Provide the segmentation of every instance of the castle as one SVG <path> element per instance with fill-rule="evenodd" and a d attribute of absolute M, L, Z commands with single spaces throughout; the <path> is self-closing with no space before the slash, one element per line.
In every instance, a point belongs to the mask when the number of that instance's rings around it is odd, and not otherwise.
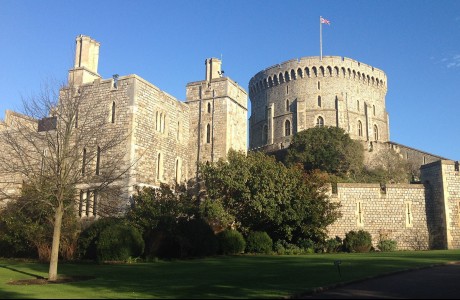
<path fill-rule="evenodd" d="M 458 163 L 390 141 L 389 117 L 385 106 L 386 76 L 383 71 L 348 58 L 330 56 L 326 57 L 306 57 L 276 65 L 259 72 L 250 80 L 248 88 L 252 106 L 249 122 L 249 149 L 269 152 L 278 151 L 288 147 L 294 133 L 316 126 L 335 126 L 343 128 L 352 138 L 364 142 L 370 154 L 377 155 L 379 149 L 391 148 L 420 168 L 421 184 L 340 184 L 330 195 L 331 200 L 341 202 L 342 217 L 329 227 L 330 236 L 344 236 L 345 232 L 362 229 L 370 231 L 375 245 L 382 238 L 396 239 L 400 249 L 451 248 L 460 248 L 460 180 Z M 137 75 L 117 76 L 103 80 L 98 73 L 99 43 L 90 37 L 81 35 L 76 38 L 75 65 L 69 72 L 69 86 L 76 87 L 74 97 L 87 95 L 82 103 L 82 111 L 93 111 L 103 120 L 104 132 L 98 139 L 111 135 L 127 135 L 127 139 L 120 143 L 115 150 L 125 153 L 120 159 L 120 165 L 133 165 L 128 174 L 119 184 L 125 188 L 128 195 L 133 193 L 136 185 L 157 187 L 162 183 L 183 183 L 196 176 L 198 163 L 213 162 L 226 157 L 229 150 L 247 151 L 247 106 L 248 94 L 236 82 L 223 75 L 219 58 L 206 59 L 204 80 L 187 83 L 185 101 L 180 101 Z M 91 218 L 99 214 L 96 209 L 97 195 L 91 192 L 91 185 L 80 185 L 79 214 L 82 218 Z M 14 127 L 15 120 L 26 117 L 7 110 L 4 121 L 0 123 L 0 133 Z M 99 161 L 105 159 L 96 142 L 91 147 L 81 149 L 84 161 L 87 152 L 96 153 L 97 159 L 93 172 L 98 172 Z M 39 130 L 47 127 L 44 120 L 30 122 Z"/>

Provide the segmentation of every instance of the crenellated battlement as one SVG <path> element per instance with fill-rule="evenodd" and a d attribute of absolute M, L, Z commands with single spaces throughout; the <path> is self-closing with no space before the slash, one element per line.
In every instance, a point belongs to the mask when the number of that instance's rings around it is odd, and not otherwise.
<path fill-rule="evenodd" d="M 343 78 L 361 82 L 363 84 L 371 85 L 386 90 L 387 86 L 386 74 L 381 70 L 349 58 L 338 56 L 324 56 L 322 60 L 317 56 L 304 57 L 287 61 L 267 68 L 253 76 L 249 83 L 249 88 L 250 96 L 271 87 L 295 80 L 308 78 L 327 77 L 332 77 Z"/>

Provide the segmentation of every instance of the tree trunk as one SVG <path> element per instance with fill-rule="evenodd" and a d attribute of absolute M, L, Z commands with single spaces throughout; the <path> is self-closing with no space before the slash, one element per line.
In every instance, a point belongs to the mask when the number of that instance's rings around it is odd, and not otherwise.
<path fill-rule="evenodd" d="M 57 279 L 58 258 L 59 254 L 59 250 L 61 231 L 61 226 L 64 212 L 64 208 L 62 203 L 62 201 L 56 209 L 54 220 L 54 225 L 52 246 L 49 269 L 49 276 L 48 281 L 56 281 Z"/>

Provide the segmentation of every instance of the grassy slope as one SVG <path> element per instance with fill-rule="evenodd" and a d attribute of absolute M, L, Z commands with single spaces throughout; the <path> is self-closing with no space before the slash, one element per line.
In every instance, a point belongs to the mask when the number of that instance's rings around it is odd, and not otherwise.
<path fill-rule="evenodd" d="M 48 265 L 7 260 L 0 260 L 0 298 L 277 298 L 307 291 L 312 288 L 336 283 L 342 281 L 349 281 L 379 274 L 451 261 L 460 261 L 460 250 L 444 251 L 401 252 L 358 254 L 319 254 L 303 256 L 246 256 L 222 257 L 181 261 L 116 265 L 76 264 L 60 264 L 59 271 L 61 276 L 89 275 L 96 278 L 91 280 L 64 284 L 32 285 L 28 286 L 8 285 L 6 283 L 13 280 L 34 278 L 26 273 L 46 277 Z M 333 260 L 341 260 L 341 279 Z"/>

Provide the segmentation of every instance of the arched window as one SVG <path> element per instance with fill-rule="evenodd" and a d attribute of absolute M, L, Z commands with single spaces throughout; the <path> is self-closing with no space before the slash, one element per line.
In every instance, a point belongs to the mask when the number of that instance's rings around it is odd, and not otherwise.
<path fill-rule="evenodd" d="M 362 137 L 363 133 L 362 126 L 362 122 L 360 121 L 358 121 L 358 136 Z"/>
<path fill-rule="evenodd" d="M 275 73 L 274 78 L 274 84 L 277 85 L 279 84 L 278 77 Z"/>
<path fill-rule="evenodd" d="M 360 103 L 358 99 L 357 102 L 357 111 L 360 111 Z"/>
<path fill-rule="evenodd" d="M 323 78 L 325 75 L 324 67 L 322 66 L 320 66 L 320 74 Z"/>
<path fill-rule="evenodd" d="M 377 125 L 374 125 L 374 140 L 377 141 L 378 141 L 379 138 L 378 133 L 378 129 Z"/>
<path fill-rule="evenodd" d="M 373 113 L 374 117 L 376 113 L 375 106 L 376 105 L 373 105 Z"/>
<path fill-rule="evenodd" d="M 206 143 L 210 143 L 211 141 L 211 128 L 210 124 L 207 124 L 206 131 Z"/>
<path fill-rule="evenodd" d="M 156 173 L 157 173 L 156 175 L 157 179 L 161 179 L 161 165 L 162 161 L 161 163 L 162 156 L 161 158 L 161 153 L 158 153 L 157 160 L 157 164 Z"/>
<path fill-rule="evenodd" d="M 116 110 L 115 102 L 112 103 L 111 119 L 111 123 L 115 123 L 115 108 Z"/>
<path fill-rule="evenodd" d="M 101 150 L 99 146 L 97 148 L 96 165 L 96 175 L 100 175 L 100 158 Z"/>
<path fill-rule="evenodd" d="M 317 103 L 318 107 L 321 107 L 322 105 L 322 101 L 321 96 L 318 96 L 318 100 Z"/>
<path fill-rule="evenodd" d="M 85 175 L 86 163 L 86 157 L 87 153 L 86 148 L 83 149 L 82 160 L 82 175 Z"/>
<path fill-rule="evenodd" d="M 296 74 L 294 70 L 292 68 L 291 70 L 291 80 L 293 80 L 297 79 L 296 76 Z"/>
<path fill-rule="evenodd" d="M 285 136 L 290 136 L 291 134 L 291 124 L 289 120 L 286 120 L 285 123 Z"/>
<path fill-rule="evenodd" d="M 323 127 L 324 125 L 324 120 L 320 115 L 317 119 L 316 123 L 316 127 Z"/>
<path fill-rule="evenodd" d="M 302 70 L 303 69 L 299 68 L 297 70 L 297 76 L 298 78 L 302 78 L 303 77 Z"/>
<path fill-rule="evenodd" d="M 305 68 L 305 73 L 307 77 L 310 77 L 310 71 L 308 67 Z"/>
<path fill-rule="evenodd" d="M 165 132 L 166 114 L 163 115 L 162 131 L 164 133 Z"/>
<path fill-rule="evenodd" d="M 271 76 L 268 78 L 269 86 L 270 87 L 274 86 L 273 85 L 273 82 Z"/>
<path fill-rule="evenodd" d="M 268 126 L 266 125 L 263 126 L 262 135 L 262 143 L 265 144 L 268 142 Z"/>
<path fill-rule="evenodd" d="M 280 83 L 284 83 L 284 78 L 282 73 L 279 73 L 279 79 Z"/>
<path fill-rule="evenodd" d="M 287 71 L 285 71 L 285 80 L 286 82 L 291 81 L 289 80 L 293 78 L 289 78 L 289 72 Z"/>
<path fill-rule="evenodd" d="M 210 113 L 211 113 L 211 103 L 208 103 L 207 106 L 207 112 Z"/>
<path fill-rule="evenodd" d="M 329 65 L 327 68 L 328 72 L 328 76 L 331 77 L 332 77 L 332 69 Z"/>
<path fill-rule="evenodd" d="M 286 111 L 288 111 L 289 113 L 290 109 L 290 104 L 289 100 L 286 100 Z"/>
<path fill-rule="evenodd" d="M 318 90 L 320 90 L 321 86 L 320 87 L 320 82 L 319 80 L 317 84 Z"/>

